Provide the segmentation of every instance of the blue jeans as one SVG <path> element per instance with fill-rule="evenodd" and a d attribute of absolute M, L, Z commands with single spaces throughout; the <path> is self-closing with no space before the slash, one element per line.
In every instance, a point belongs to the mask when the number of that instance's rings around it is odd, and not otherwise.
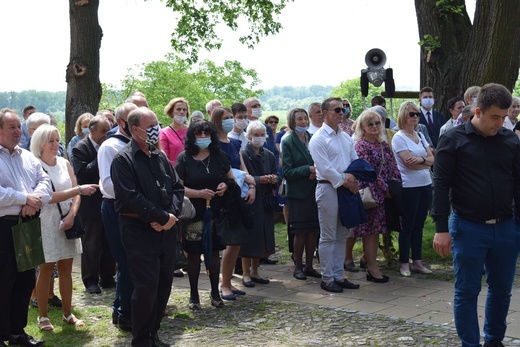
<path fill-rule="evenodd" d="M 520 222 L 514 218 L 497 224 L 488 224 L 471 221 L 460 216 L 456 213 L 452 213 L 449 224 L 449 230 L 452 240 L 452 248 L 455 276 L 454 316 L 456 328 L 463 347 L 480 346 L 480 339 L 477 309 L 478 296 L 481 289 L 482 271 L 485 270 L 488 293 L 486 298 L 484 327 L 485 341 L 489 343 L 502 341 L 505 335 L 506 327 L 506 319 L 510 302 L 511 290 L 516 268 L 517 260 L 520 248 Z"/>
<path fill-rule="evenodd" d="M 113 309 L 119 316 L 128 321 L 131 321 L 131 299 L 134 288 L 129 269 L 126 253 L 122 244 L 117 213 L 114 208 L 114 202 L 103 200 L 101 207 L 101 213 L 107 240 L 112 254 L 117 264 L 116 283 L 116 296 L 113 305 Z"/>
<path fill-rule="evenodd" d="M 422 254 L 422 249 L 423 229 L 427 214 L 431 204 L 432 196 L 432 189 L 430 184 L 426 186 L 409 188 L 403 188 L 403 203 L 404 211 L 402 221 L 402 230 L 399 234 L 399 244 L 400 264 L 409 263 L 410 255 L 410 247 L 412 260 L 421 260 Z"/>

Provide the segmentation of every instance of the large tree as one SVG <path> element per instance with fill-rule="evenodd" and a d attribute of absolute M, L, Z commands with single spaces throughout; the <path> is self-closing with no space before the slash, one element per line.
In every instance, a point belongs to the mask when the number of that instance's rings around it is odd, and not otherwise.
<path fill-rule="evenodd" d="M 421 47 L 421 65 L 420 80 L 421 86 L 431 86 L 434 90 L 436 97 L 436 107 L 446 113 L 447 100 L 455 96 L 462 95 L 467 87 L 474 85 L 481 85 L 491 82 L 501 83 L 512 91 L 517 80 L 520 63 L 520 26 L 517 21 L 520 16 L 520 6 L 518 0 L 476 0 L 476 4 L 474 18 L 472 23 L 467 12 L 464 0 L 415 0 L 415 2 Z"/>
<path fill-rule="evenodd" d="M 221 40 L 214 29 L 222 23 L 233 30 L 238 30 L 238 24 L 245 20 L 248 24 L 248 32 L 238 40 L 251 48 L 264 36 L 277 33 L 281 29 L 281 25 L 277 20 L 277 16 L 290 0 L 167 0 L 166 5 L 179 14 L 180 18 L 172 35 L 171 43 L 174 50 L 183 54 L 192 64 L 198 60 L 198 52 L 201 47 L 211 50 L 220 48 Z M 67 88 L 66 111 L 66 137 L 68 142 L 72 136 L 74 124 L 78 116 L 85 112 L 95 113 L 99 105 L 102 89 L 99 77 L 99 68 L 100 64 L 99 51 L 101 43 L 102 32 L 98 19 L 99 0 L 69 0 L 70 33 L 71 41 L 70 58 L 66 74 Z"/>

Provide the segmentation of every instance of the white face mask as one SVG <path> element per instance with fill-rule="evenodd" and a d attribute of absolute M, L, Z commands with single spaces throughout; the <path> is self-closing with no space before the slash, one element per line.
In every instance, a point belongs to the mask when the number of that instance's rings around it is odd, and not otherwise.
<path fill-rule="evenodd" d="M 251 116 L 258 119 L 259 118 L 262 116 L 262 109 L 260 107 L 252 109 L 252 113 Z"/>
<path fill-rule="evenodd" d="M 185 116 L 174 115 L 174 118 L 173 116 L 174 121 L 180 124 L 184 124 L 186 121 L 187 117 Z"/>
<path fill-rule="evenodd" d="M 251 142 L 253 146 L 258 147 L 262 147 L 266 141 L 266 137 L 264 136 L 260 137 L 252 137 L 252 138 Z"/>
<path fill-rule="evenodd" d="M 421 100 L 421 104 L 424 108 L 429 109 L 433 107 L 434 103 L 434 99 L 432 98 L 422 98 Z"/>
<path fill-rule="evenodd" d="M 245 119 L 236 119 L 235 121 L 235 125 L 238 129 L 243 130 L 247 127 L 247 120 Z"/>

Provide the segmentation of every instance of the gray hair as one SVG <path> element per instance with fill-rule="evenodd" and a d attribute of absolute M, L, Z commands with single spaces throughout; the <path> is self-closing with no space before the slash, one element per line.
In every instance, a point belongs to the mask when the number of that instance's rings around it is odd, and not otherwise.
<path fill-rule="evenodd" d="M 252 139 L 251 133 L 255 130 L 264 130 L 262 131 L 266 132 L 266 126 L 261 121 L 257 120 L 250 122 L 247 127 L 246 134 L 245 134 L 247 139 L 250 140 Z"/>
<path fill-rule="evenodd" d="M 48 142 L 52 134 L 55 132 L 58 134 L 59 141 L 61 141 L 61 135 L 56 127 L 49 124 L 43 124 L 39 126 L 33 134 L 31 138 L 30 150 L 36 157 L 41 158 L 43 146 Z"/>
<path fill-rule="evenodd" d="M 368 109 L 375 112 L 380 115 L 383 121 L 386 120 L 387 116 L 387 112 L 385 108 L 379 105 L 377 105 L 370 108 Z"/>
<path fill-rule="evenodd" d="M 131 102 L 125 102 L 116 108 L 116 119 L 120 119 L 122 115 L 128 115 L 133 110 L 137 108 L 138 106 Z"/>
<path fill-rule="evenodd" d="M 317 107 L 321 109 L 321 102 L 314 102 L 309 105 L 307 113 L 310 114 L 312 113 L 312 109 L 313 107 Z"/>
<path fill-rule="evenodd" d="M 44 113 L 40 112 L 35 112 L 28 117 L 26 121 L 27 128 L 30 129 L 34 124 L 41 123 L 50 124 L 51 122 L 50 116 Z"/>

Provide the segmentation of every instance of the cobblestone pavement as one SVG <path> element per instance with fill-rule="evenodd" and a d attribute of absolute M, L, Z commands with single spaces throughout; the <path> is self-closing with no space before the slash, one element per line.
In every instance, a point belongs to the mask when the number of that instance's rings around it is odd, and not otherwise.
<path fill-rule="evenodd" d="M 188 309 L 189 287 L 186 276 L 182 279 L 175 279 L 168 307 L 168 316 L 164 319 L 159 335 L 162 340 L 176 346 L 389 346 L 460 346 L 451 318 L 443 323 L 433 323 L 441 317 L 438 306 L 430 308 L 429 314 L 416 315 L 412 318 L 402 318 L 412 315 L 411 310 L 425 302 L 432 306 L 433 299 L 421 294 L 422 300 L 417 301 L 417 297 L 410 296 L 411 290 L 422 294 L 420 287 L 403 287 L 401 283 L 394 283 L 395 287 L 389 286 L 379 293 L 381 286 L 371 287 L 366 282 L 356 281 L 362 285 L 361 290 L 334 295 L 321 291 L 317 281 L 296 281 L 289 275 L 287 265 L 280 265 L 265 271 L 272 278 L 271 285 L 246 288 L 249 294 L 227 302 L 224 308 L 217 309 L 210 305 L 208 285 L 205 275 L 201 273 L 200 292 L 202 311 L 192 311 Z M 86 318 L 89 325 L 101 320 L 110 322 L 110 304 L 113 297 L 113 290 L 104 292 L 100 295 L 89 295 L 83 292 L 78 273 L 74 273 L 75 287 L 73 302 L 76 308 L 97 313 Z M 131 335 L 120 331 L 108 322 L 108 337 L 99 338 L 93 337 L 87 346 L 130 346 Z M 504 342 L 505 346 L 520 346 L 519 332 L 515 328 L 519 325 L 516 319 L 517 311 L 513 311 L 508 318 L 508 337 Z M 392 290 L 401 293 L 401 297 L 385 299 L 386 292 Z M 434 287 L 434 281 L 415 280 L 424 287 Z M 512 303 L 512 309 L 518 310 L 518 300 Z M 519 297 L 520 293 L 514 293 L 513 297 Z M 375 307 L 381 305 L 379 312 Z M 391 306 L 387 302 L 395 302 Z M 288 292 L 282 295 L 280 291 Z"/>

